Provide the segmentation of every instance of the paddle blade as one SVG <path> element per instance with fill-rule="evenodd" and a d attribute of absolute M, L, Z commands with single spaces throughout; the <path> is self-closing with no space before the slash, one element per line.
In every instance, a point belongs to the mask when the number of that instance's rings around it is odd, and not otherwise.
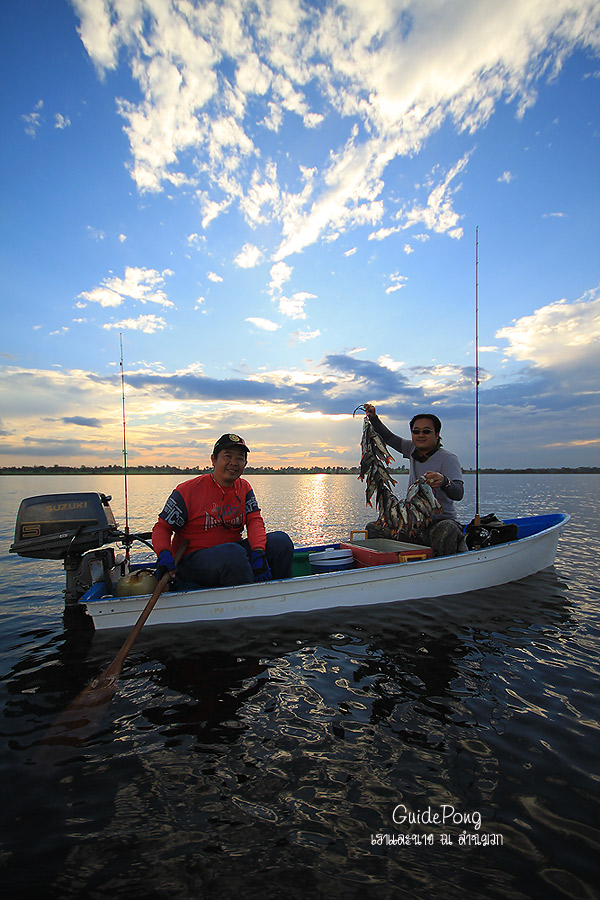
<path fill-rule="evenodd" d="M 169 583 L 171 574 L 164 574 L 117 655 L 105 670 L 74 698 L 57 718 L 42 740 L 42 745 L 78 746 L 97 730 L 117 689 L 118 681 L 124 661 L 158 599 Z M 185 539 L 179 547 L 175 556 L 175 565 L 179 563 L 189 542 Z"/>
<path fill-rule="evenodd" d="M 42 745 L 76 747 L 80 746 L 93 734 L 97 731 L 104 717 L 107 708 L 117 689 L 118 683 L 118 675 L 108 677 L 103 674 L 92 682 L 72 700 L 70 704 L 62 711 L 50 727 L 42 740 Z"/>

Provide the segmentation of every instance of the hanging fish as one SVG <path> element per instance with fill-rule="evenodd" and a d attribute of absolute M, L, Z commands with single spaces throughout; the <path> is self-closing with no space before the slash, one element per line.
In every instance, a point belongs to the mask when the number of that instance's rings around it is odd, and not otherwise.
<path fill-rule="evenodd" d="M 442 511 L 430 486 L 422 475 L 409 487 L 406 496 L 402 501 L 393 493 L 392 488 L 396 483 L 389 473 L 387 466 L 393 459 L 380 435 L 376 432 L 368 416 L 365 416 L 361 441 L 361 456 L 359 480 L 366 481 L 365 493 L 367 506 L 372 506 L 371 499 L 376 494 L 376 503 L 379 513 L 378 524 L 385 527 L 397 538 L 400 534 L 414 537 L 432 522 L 436 513 Z M 365 408 L 360 405 L 354 412 Z"/>

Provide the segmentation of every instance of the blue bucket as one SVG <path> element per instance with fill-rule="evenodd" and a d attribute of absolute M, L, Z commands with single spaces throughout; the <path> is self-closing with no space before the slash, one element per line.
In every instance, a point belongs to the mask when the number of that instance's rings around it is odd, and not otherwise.
<path fill-rule="evenodd" d="M 327 572 L 338 572 L 353 568 L 353 558 L 351 549 L 332 549 L 334 548 L 320 552 L 310 553 L 308 558 L 312 574 L 321 574 Z"/>

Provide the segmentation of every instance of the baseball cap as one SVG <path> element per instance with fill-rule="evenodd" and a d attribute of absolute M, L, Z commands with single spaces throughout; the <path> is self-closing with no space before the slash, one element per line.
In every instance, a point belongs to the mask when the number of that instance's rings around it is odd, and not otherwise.
<path fill-rule="evenodd" d="M 221 436 L 214 445 L 213 452 L 215 456 L 223 449 L 234 447 L 242 448 L 247 454 L 250 448 L 246 444 L 242 437 L 238 435 L 229 433 Z"/>

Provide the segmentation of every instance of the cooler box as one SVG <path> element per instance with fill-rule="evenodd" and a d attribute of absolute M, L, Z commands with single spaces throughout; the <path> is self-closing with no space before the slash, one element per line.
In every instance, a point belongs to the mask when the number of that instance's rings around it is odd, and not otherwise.
<path fill-rule="evenodd" d="M 431 547 L 387 539 L 377 538 L 345 542 L 340 544 L 340 548 L 347 548 L 351 550 L 355 563 L 359 567 L 366 567 L 428 559 L 433 557 L 433 551 Z"/>

